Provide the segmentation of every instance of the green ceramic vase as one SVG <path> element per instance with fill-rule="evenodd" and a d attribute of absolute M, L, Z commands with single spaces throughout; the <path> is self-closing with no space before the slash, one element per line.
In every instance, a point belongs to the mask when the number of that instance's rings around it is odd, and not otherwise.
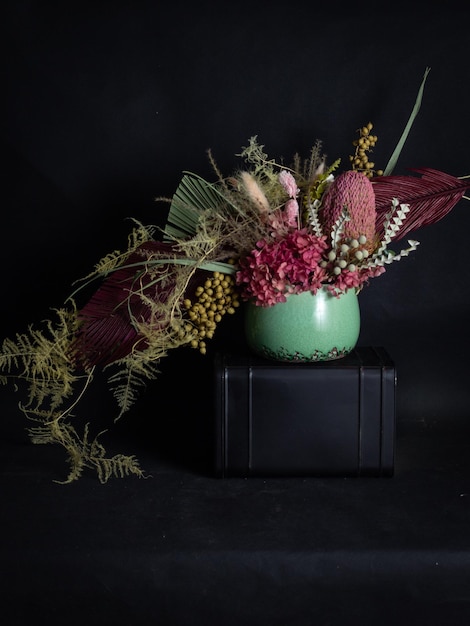
<path fill-rule="evenodd" d="M 360 330 L 360 311 L 357 292 L 352 289 L 336 297 L 323 288 L 314 295 L 310 292 L 288 295 L 286 302 L 267 307 L 260 307 L 251 302 L 245 303 L 245 334 L 249 348 L 255 353 L 263 357 L 279 361 L 311 362 L 338 359 L 348 354 L 356 345 Z"/>

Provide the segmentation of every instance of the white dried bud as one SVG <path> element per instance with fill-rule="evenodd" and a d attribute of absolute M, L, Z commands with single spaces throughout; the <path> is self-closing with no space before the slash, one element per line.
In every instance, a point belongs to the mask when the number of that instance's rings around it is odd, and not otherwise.
<path fill-rule="evenodd" d="M 361 250 L 357 250 L 355 253 L 355 256 L 360 262 L 363 258 L 363 252 Z"/>
<path fill-rule="evenodd" d="M 351 239 L 350 244 L 351 247 L 353 248 L 357 248 L 359 245 L 359 243 L 357 239 Z"/>
<path fill-rule="evenodd" d="M 367 239 L 365 235 L 361 235 L 359 238 L 359 243 L 363 245 L 366 243 Z"/>
<path fill-rule="evenodd" d="M 332 250 L 328 253 L 328 257 L 329 261 L 334 261 L 336 258 L 336 252 L 333 250 Z"/>

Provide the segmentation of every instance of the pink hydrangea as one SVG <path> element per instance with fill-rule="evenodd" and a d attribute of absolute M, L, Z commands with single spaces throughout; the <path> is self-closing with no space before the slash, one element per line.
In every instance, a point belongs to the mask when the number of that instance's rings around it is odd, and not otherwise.
<path fill-rule="evenodd" d="M 371 278 L 379 276 L 385 272 L 385 268 L 381 266 L 373 268 L 364 268 L 351 271 L 347 269 L 343 270 L 340 274 L 334 276 L 334 282 L 327 287 L 331 292 L 337 295 L 349 289 L 361 287 L 371 279 Z"/>
<path fill-rule="evenodd" d="M 316 292 L 327 279 L 327 272 L 320 264 L 327 247 L 325 237 L 319 237 L 309 233 L 304 229 L 291 231 L 283 239 L 271 241 L 262 240 L 257 243 L 256 249 L 240 261 L 239 270 L 236 275 L 237 284 L 241 287 L 241 294 L 244 299 L 253 299 L 259 306 L 270 306 L 278 302 L 285 302 L 287 293 L 300 293 L 306 291 Z"/>

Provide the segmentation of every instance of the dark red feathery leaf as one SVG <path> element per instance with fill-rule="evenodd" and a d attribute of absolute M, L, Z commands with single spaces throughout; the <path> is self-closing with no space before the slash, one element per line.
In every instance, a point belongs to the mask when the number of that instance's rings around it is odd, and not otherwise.
<path fill-rule="evenodd" d="M 384 220 L 386 215 L 392 207 L 392 199 L 396 197 L 401 204 L 410 204 L 410 209 L 399 232 L 394 239 L 399 240 L 409 233 L 427 225 L 435 223 L 447 215 L 463 197 L 465 190 L 470 188 L 470 179 L 460 179 L 435 169 L 427 168 L 417 168 L 409 170 L 421 176 L 392 175 L 372 178 L 376 200 L 377 219 L 376 226 L 377 233 L 382 236 L 384 232 Z"/>
<path fill-rule="evenodd" d="M 149 286 L 154 277 L 142 271 L 143 268 L 126 266 L 140 262 L 153 255 L 173 255 L 172 245 L 152 240 L 143 244 L 127 258 L 122 268 L 109 274 L 84 307 L 77 312 L 80 326 L 72 346 L 72 351 L 80 362 L 86 366 L 99 365 L 104 366 L 128 355 L 139 340 L 138 333 L 129 316 L 129 310 L 135 319 L 146 322 L 150 319 L 150 309 L 136 292 L 136 290 L 144 291 L 147 295 L 164 302 L 174 287 L 174 283 L 166 281 L 164 287 Z M 142 340 L 142 350 L 146 345 Z M 146 287 L 152 290 L 145 292 Z"/>

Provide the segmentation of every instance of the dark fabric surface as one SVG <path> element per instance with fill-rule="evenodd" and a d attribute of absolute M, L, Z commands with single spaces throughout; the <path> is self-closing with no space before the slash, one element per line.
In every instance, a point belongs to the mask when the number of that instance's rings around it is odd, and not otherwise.
<path fill-rule="evenodd" d="M 1 595 L 2 617 L 9 626 L 30 624 L 40 615 L 45 624 L 158 624 L 184 626 L 204 624 L 296 626 L 354 624 L 463 626 L 470 617 L 470 426 L 465 416 L 436 416 L 432 419 L 398 420 L 395 473 L 392 478 L 216 478 L 213 472 L 213 423 L 210 411 L 210 381 L 199 398 L 206 411 L 174 411 L 170 419 L 157 417 L 156 405 L 163 403 L 167 385 L 164 375 L 129 421 L 114 428 L 111 446 L 137 455 L 149 478 L 114 479 L 102 486 L 91 473 L 67 486 L 53 482 L 65 478 L 64 455 L 53 447 L 33 446 L 25 437 L 21 420 L 10 422 L 9 436 L 0 441 L 0 470 L 2 548 Z M 15 410 L 8 396 L 3 407 L 11 415 Z"/>

